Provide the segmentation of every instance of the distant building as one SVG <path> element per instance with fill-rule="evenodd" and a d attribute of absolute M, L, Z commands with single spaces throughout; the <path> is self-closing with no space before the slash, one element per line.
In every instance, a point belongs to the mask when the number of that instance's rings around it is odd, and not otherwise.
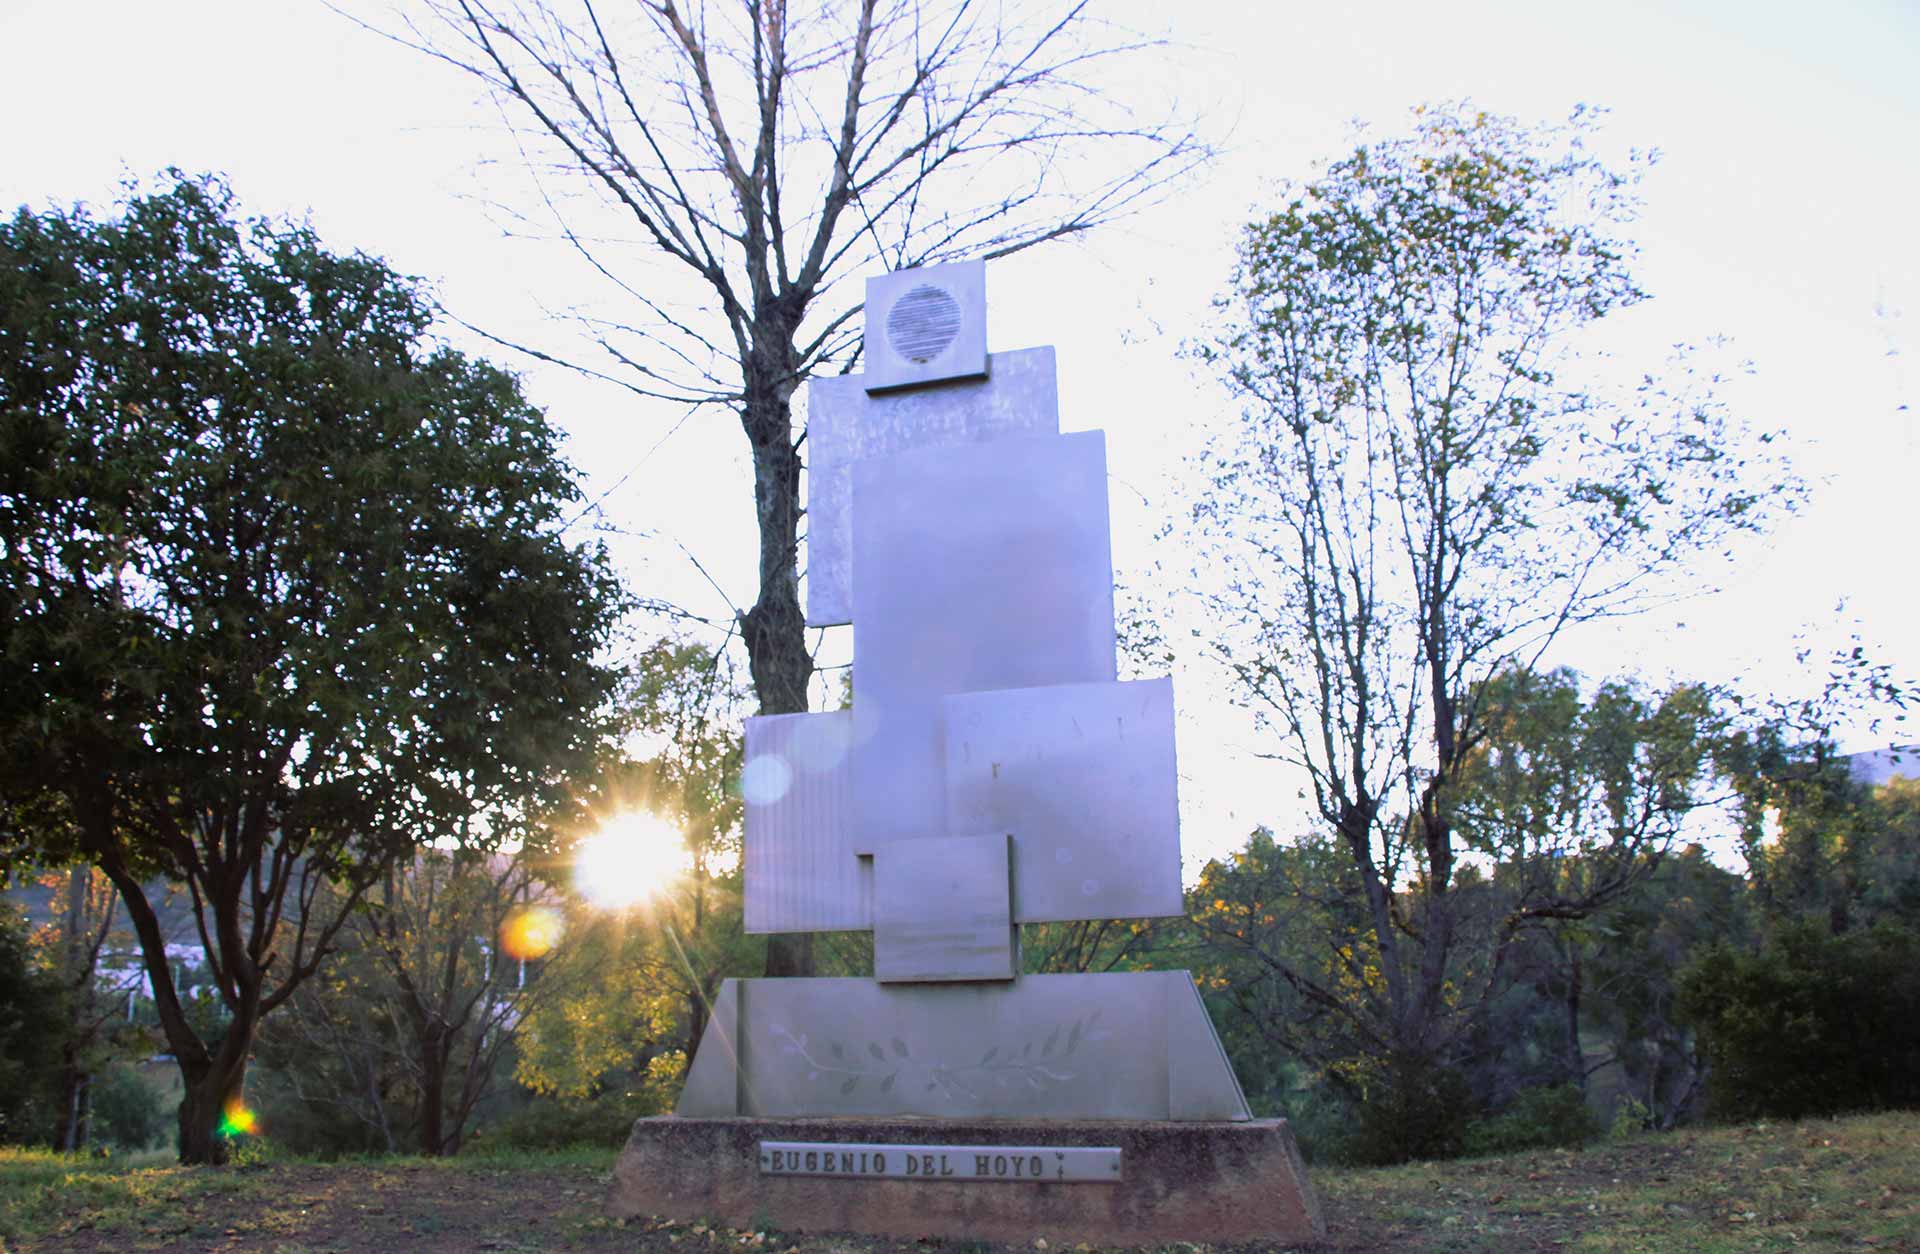
<path fill-rule="evenodd" d="M 1848 755 L 1849 770 L 1853 779 L 1860 784 L 1879 787 L 1901 777 L 1920 783 L 1920 744 L 1910 744 Z"/>

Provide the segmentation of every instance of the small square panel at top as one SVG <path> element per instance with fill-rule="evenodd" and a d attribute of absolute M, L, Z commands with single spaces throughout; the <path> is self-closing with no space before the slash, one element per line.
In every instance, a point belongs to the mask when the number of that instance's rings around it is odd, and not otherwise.
<path fill-rule="evenodd" d="M 984 261 L 974 261 L 913 268 L 868 279 L 866 285 L 864 355 L 866 359 L 865 388 L 870 392 L 979 377 L 987 373 Z"/>

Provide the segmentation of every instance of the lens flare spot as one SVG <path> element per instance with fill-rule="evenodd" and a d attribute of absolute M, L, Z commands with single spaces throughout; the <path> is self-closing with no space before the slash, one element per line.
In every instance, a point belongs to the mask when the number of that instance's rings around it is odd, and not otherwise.
<path fill-rule="evenodd" d="M 223 1117 L 218 1130 L 220 1135 L 230 1137 L 253 1134 L 257 1125 L 257 1115 L 247 1107 L 240 1098 L 230 1099 L 224 1108 Z"/>
<path fill-rule="evenodd" d="M 579 842 L 574 855 L 574 883 L 579 892 L 592 904 L 603 909 L 621 909 L 667 891 L 691 866 L 682 835 L 660 817 L 639 809 L 613 818 L 600 832 Z"/>
<path fill-rule="evenodd" d="M 513 959 L 525 961 L 544 957 L 556 948 L 565 931 L 565 920 L 558 911 L 546 906 L 531 906 L 512 912 L 501 926 L 500 939 L 502 950 Z"/>
<path fill-rule="evenodd" d="M 786 795 L 792 783 L 792 769 L 783 757 L 775 754 L 763 754 L 744 764 L 741 776 L 741 791 L 745 802 L 754 805 L 768 805 L 776 803 Z"/>

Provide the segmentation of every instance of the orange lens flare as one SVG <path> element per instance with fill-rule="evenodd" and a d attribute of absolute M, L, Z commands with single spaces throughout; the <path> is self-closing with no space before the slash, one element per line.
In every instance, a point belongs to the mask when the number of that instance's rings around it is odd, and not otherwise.
<path fill-rule="evenodd" d="M 565 930 L 564 920 L 557 910 L 544 906 L 533 906 L 514 911 L 501 926 L 500 940 L 502 949 L 510 958 L 525 961 L 544 957 L 557 946 Z"/>

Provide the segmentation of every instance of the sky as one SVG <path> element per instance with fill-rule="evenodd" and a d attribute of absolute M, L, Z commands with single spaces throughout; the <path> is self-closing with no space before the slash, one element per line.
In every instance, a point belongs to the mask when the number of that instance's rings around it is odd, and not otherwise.
<path fill-rule="evenodd" d="M 1861 640 L 1905 676 L 1920 676 L 1915 359 L 1920 347 L 1920 13 L 1915 0 L 1841 0 L 1821 6 L 1736 0 L 1570 6 L 1527 0 L 1329 4 L 1108 1 L 1105 15 L 1167 37 L 1125 88 L 1178 100 L 1196 112 L 1219 160 L 1153 209 L 1077 244 L 996 261 L 989 271 L 990 347 L 1058 347 L 1063 430 L 1108 430 L 1116 567 L 1124 580 L 1149 577 L 1161 525 L 1180 510 L 1180 467 L 1232 403 L 1179 349 L 1203 333 L 1230 269 L 1238 230 L 1279 187 L 1343 152 L 1358 124 L 1391 135 L 1419 103 L 1461 98 L 1525 121 L 1557 121 L 1579 103 L 1607 109 L 1602 149 L 1661 153 L 1642 190 L 1637 277 L 1654 298 L 1619 318 L 1608 342 L 1627 371 L 1660 359 L 1671 344 L 1725 341 L 1725 354 L 1750 364 L 1724 398 L 1754 428 L 1781 431 L 1795 467 L 1813 486 L 1807 507 L 1732 565 L 1699 572 L 1714 587 L 1627 624 L 1574 635 L 1556 658 L 1587 673 L 1736 681 L 1763 695 L 1808 696 L 1820 678 L 1795 662 L 1796 650 Z M 169 166 L 226 172 L 248 211 L 308 218 L 330 247 L 366 249 L 429 281 L 460 318 L 508 338 L 551 336 L 547 313 L 575 301 L 573 273 L 541 243 L 508 237 L 490 204 L 524 184 L 499 114 L 470 79 L 378 37 L 321 3 L 221 0 L 165 5 L 117 0 L 6 0 L 0 14 L 0 206 L 111 202 L 118 182 Z M 718 617 L 753 600 L 749 481 L 737 426 L 724 414 L 695 416 L 488 349 L 526 374 L 528 391 L 562 427 L 634 584 Z M 1295 832 L 1304 821 L 1296 788 L 1257 759 L 1263 737 L 1230 706 L 1218 673 L 1185 657 L 1178 672 L 1184 839 L 1189 863 L 1236 847 L 1256 823 Z M 1866 750 L 1915 732 L 1847 727 L 1842 747 Z M 845 661 L 844 632 L 832 632 L 822 658 Z"/>

